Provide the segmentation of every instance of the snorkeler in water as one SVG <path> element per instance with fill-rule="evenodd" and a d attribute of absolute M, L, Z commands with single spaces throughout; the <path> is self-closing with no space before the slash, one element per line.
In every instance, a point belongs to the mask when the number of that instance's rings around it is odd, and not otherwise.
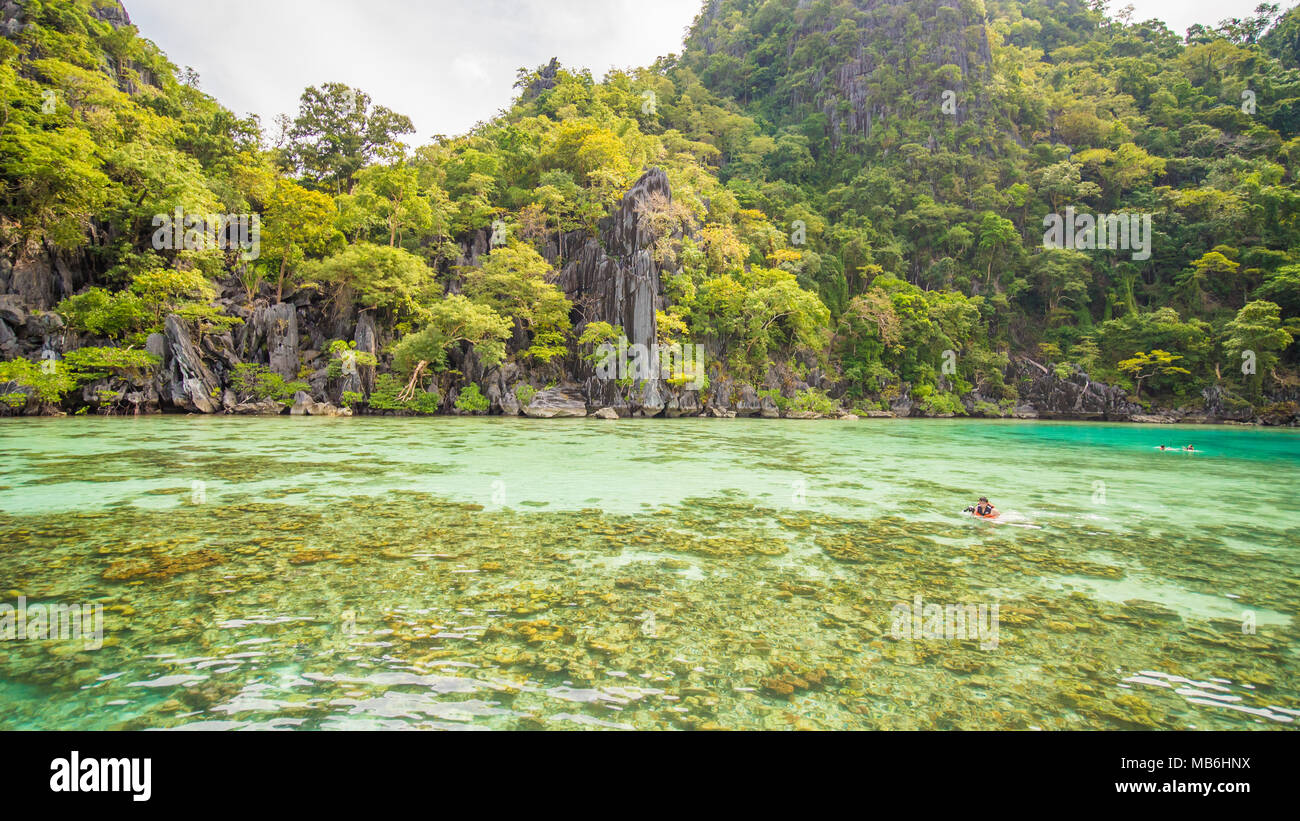
<path fill-rule="evenodd" d="M 990 503 L 987 497 L 980 496 L 976 506 L 966 508 L 965 511 L 981 518 L 996 518 L 999 514 L 995 507 Z"/>

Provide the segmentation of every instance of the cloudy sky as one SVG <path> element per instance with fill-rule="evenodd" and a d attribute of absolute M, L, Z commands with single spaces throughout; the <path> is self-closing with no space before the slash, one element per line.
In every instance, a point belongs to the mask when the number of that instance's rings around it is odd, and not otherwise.
<path fill-rule="evenodd" d="M 587 67 L 599 76 L 610 69 L 647 65 L 663 54 L 679 52 L 686 31 L 704 0 L 326 0 L 226 0 L 199 13 L 193 4 L 171 0 L 123 0 L 135 24 L 179 66 L 190 66 L 200 74 L 202 88 L 238 114 L 257 113 L 270 134 L 277 113 L 295 114 L 298 98 L 305 86 L 336 80 L 364 90 L 376 101 L 411 117 L 417 129 L 416 145 L 436 134 L 460 134 L 508 105 L 518 67 L 535 68 L 555 56 L 567 67 Z M 1191 24 L 1250 14 L 1260 0 L 1132 0 L 1136 19 L 1159 18 L 1180 34 Z M 1125 5 L 1124 0 L 1113 0 L 1112 9 Z"/>

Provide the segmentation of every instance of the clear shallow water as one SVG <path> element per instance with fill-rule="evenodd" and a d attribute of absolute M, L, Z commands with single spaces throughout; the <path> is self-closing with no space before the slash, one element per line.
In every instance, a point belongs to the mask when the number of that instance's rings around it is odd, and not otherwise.
<path fill-rule="evenodd" d="M 953 421 L 356 419 L 155 417 L 0 421 L 0 601 L 104 605 L 104 647 L 89 652 L 78 640 L 0 642 L 0 729 L 265 728 L 1294 728 L 1300 715 L 1300 504 L 1300 432 L 1231 428 Z M 923 602 L 999 606 L 997 647 L 973 638 L 895 639 L 893 606 Z M 983 493 L 1004 510 L 1004 525 L 974 521 L 959 512 Z M 1154 451 L 1161 444 L 1196 444 L 1196 455 Z"/>

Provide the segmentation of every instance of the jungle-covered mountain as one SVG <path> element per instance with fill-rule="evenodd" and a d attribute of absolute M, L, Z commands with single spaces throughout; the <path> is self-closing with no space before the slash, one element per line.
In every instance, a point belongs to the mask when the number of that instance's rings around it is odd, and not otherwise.
<path fill-rule="evenodd" d="M 1300 140 L 1300 13 L 1262 4 L 1254 16 L 1194 27 L 1184 34 L 1074 0 L 708 0 L 677 55 L 603 78 L 556 63 L 519 71 L 516 99 L 469 133 L 413 147 L 400 100 L 373 101 L 364 91 L 329 81 L 303 91 L 298 113 L 271 125 L 230 113 L 143 37 L 116 1 L 9 2 L 0 7 L 0 202 L 0 392 L 11 412 L 272 409 L 319 398 L 369 412 L 584 412 L 608 405 L 621 414 L 831 413 L 847 410 L 925 414 L 1132 416 L 1154 408 L 1201 416 L 1294 422 L 1300 390 L 1295 339 L 1300 333 Z M 618 341 L 703 344 L 708 372 L 601 381 L 596 375 L 597 344 Z M 256 215 L 257 251 L 165 228 L 171 215 Z M 1111 215 L 1135 230 L 1115 247 L 1090 248 L 1084 228 Z M 1051 214 L 1067 220 L 1065 243 L 1045 240 Z"/>

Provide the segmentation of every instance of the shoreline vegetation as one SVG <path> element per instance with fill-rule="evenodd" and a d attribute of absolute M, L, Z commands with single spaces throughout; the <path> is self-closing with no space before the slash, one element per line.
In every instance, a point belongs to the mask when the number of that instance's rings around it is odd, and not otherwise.
<path fill-rule="evenodd" d="M 297 404 L 276 409 L 268 406 L 232 410 L 210 415 L 216 417 L 233 417 L 308 416 L 338 418 L 412 418 L 585 419 L 614 421 L 626 419 L 777 419 L 843 421 L 888 420 L 976 420 L 1032 422 L 1069 422 L 1174 426 L 1193 425 L 1275 428 L 1300 427 L 1295 421 L 1283 423 L 1264 421 L 1258 418 L 1242 420 L 1217 418 L 1175 410 L 1171 412 L 1158 411 L 1122 416 L 1080 415 L 1025 412 L 1002 416 L 945 414 L 931 415 L 922 413 L 902 415 L 889 411 L 840 408 L 834 412 L 799 411 L 768 413 L 742 413 L 721 410 L 696 414 L 620 415 L 609 406 L 590 411 L 559 414 L 521 412 L 513 415 L 478 413 L 424 414 L 413 411 L 355 411 L 350 408 L 339 408 L 326 403 L 307 400 L 310 410 Z M 122 413 L 92 414 L 101 418 L 136 418 L 201 415 L 174 411 L 156 411 L 142 414 Z M 37 415 L 16 417 L 0 414 L 0 419 L 11 418 L 39 419 L 76 418 L 88 415 L 61 411 L 50 411 Z"/>
<path fill-rule="evenodd" d="M 491 414 L 542 417 L 962 417 L 1300 425 L 1300 10 L 1262 5 L 1253 17 L 1175 32 L 1085 3 L 997 0 L 892 3 L 707 0 L 677 55 L 601 78 L 551 62 L 518 72 L 515 99 L 469 133 L 411 147 L 412 121 L 359 89 L 332 81 L 309 87 L 278 129 L 226 109 L 139 33 L 118 0 L 69 0 L 0 14 L 0 183 L 0 414 Z M 663 373 L 606 372 L 601 351 L 689 351 Z"/>

